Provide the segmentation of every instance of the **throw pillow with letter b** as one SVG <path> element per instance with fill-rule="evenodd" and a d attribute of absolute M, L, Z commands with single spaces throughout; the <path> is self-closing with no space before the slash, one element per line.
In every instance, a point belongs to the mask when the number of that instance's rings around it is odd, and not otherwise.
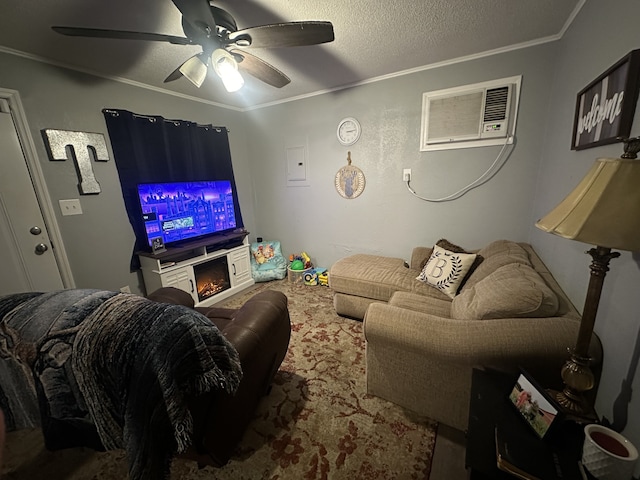
<path fill-rule="evenodd" d="M 476 254 L 457 253 L 449 251 L 435 244 L 432 253 L 417 279 L 421 281 L 426 282 L 442 291 L 451 298 L 454 298 L 462 282 L 476 259 Z"/>

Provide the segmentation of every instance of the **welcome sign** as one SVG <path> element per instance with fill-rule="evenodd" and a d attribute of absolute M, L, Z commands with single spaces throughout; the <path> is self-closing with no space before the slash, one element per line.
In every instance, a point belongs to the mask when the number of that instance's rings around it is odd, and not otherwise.
<path fill-rule="evenodd" d="M 630 133 L 636 104 L 638 99 L 638 77 L 640 73 L 640 49 L 631 52 L 619 61 L 581 91 L 577 97 L 571 150 L 579 150 L 616 142 L 628 137 Z"/>

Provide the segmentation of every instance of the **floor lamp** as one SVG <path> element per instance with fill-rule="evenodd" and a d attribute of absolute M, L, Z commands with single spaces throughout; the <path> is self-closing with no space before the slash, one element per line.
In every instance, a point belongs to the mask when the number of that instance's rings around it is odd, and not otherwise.
<path fill-rule="evenodd" d="M 587 253 L 592 257 L 591 274 L 576 344 L 561 371 L 564 389 L 556 394 L 556 399 L 563 408 L 576 414 L 586 414 L 591 409 L 583 394 L 594 387 L 594 376 L 590 368 L 589 348 L 604 280 L 611 259 L 618 257 L 621 253 L 612 250 L 640 251 L 640 160 L 634 160 L 635 152 L 629 153 L 625 147 L 626 154 L 620 159 L 599 158 L 576 188 L 556 207 L 536 223 L 537 228 L 570 239 L 594 245 Z"/>

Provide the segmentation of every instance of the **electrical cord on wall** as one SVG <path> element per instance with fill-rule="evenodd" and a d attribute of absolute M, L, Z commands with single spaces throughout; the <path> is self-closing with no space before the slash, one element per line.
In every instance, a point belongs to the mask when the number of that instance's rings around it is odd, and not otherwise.
<path fill-rule="evenodd" d="M 461 197 L 469 191 L 489 181 L 502 167 L 508 157 L 503 155 L 509 142 L 514 139 L 514 135 L 508 135 L 503 145 L 496 158 L 489 168 L 478 178 L 466 186 L 456 192 L 444 197 L 438 198 L 426 198 L 419 195 L 414 191 L 410 185 L 410 180 L 406 181 L 408 190 L 415 196 L 423 201 L 439 203 L 454 200 Z"/>

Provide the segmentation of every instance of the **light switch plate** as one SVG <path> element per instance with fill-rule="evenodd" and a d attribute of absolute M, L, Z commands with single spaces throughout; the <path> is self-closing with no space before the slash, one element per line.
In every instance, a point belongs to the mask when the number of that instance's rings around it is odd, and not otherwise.
<path fill-rule="evenodd" d="M 61 210 L 63 216 L 78 215 L 82 214 L 82 208 L 79 199 L 66 199 L 64 200 L 59 200 L 59 203 Z"/>

